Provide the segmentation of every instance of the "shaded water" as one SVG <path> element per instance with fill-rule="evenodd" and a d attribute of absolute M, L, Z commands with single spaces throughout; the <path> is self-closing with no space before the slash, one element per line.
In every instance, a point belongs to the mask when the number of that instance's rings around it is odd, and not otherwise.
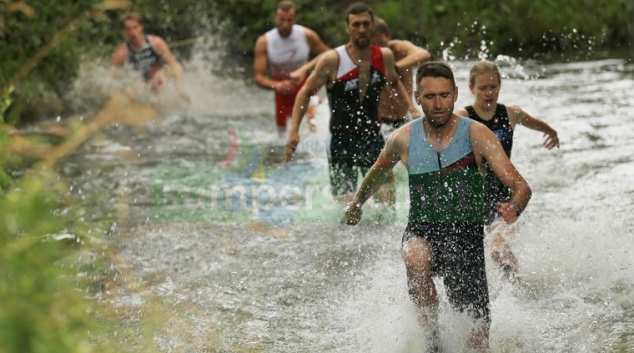
<path fill-rule="evenodd" d="M 118 221 L 110 240 L 120 255 L 119 267 L 127 271 L 123 282 L 135 282 L 138 286 L 114 288 L 103 298 L 128 315 L 129 320 L 157 305 L 164 316 L 152 339 L 165 352 L 418 352 L 425 346 L 406 289 L 404 269 L 399 250 L 407 212 L 402 206 L 393 222 L 385 221 L 380 210 L 366 210 L 366 222 L 355 228 L 339 225 L 342 210 L 318 208 L 329 204 L 321 189 L 329 184 L 324 168 L 325 153 L 318 147 L 327 137 L 327 103 L 319 107 L 317 134 L 303 130 L 303 141 L 314 141 L 302 163 L 284 167 L 276 153 L 272 94 L 245 83 L 205 74 L 203 70 L 185 77 L 194 103 L 189 111 L 160 117 L 141 134 L 122 126 L 110 129 L 96 142 L 88 144 L 60 168 L 71 179 L 73 190 L 109 190 L 96 208 L 115 208 Z M 634 215 L 634 96 L 634 64 L 620 59 L 571 63 L 546 64 L 499 58 L 503 79 L 500 103 L 517 104 L 534 116 L 542 118 L 558 130 L 562 148 L 550 152 L 541 147 L 542 135 L 520 126 L 515 135 L 513 161 L 533 188 L 533 199 L 519 222 L 519 234 L 509 241 L 520 261 L 521 285 L 515 286 L 500 279 L 498 270 L 487 260 L 492 312 L 491 345 L 492 352 L 625 352 L 634 350 Z M 279 195 L 284 185 L 296 185 L 306 201 L 308 185 L 317 186 L 314 209 L 291 212 L 263 189 L 268 185 Z M 464 321 L 445 305 L 441 307 L 442 342 L 450 351 L 460 351 Z M 212 195 L 194 187 L 222 185 L 245 187 L 246 213 L 239 206 L 239 191 L 229 208 L 226 193 L 214 196 L 221 207 L 211 208 Z M 471 62 L 453 62 L 460 91 L 457 107 L 472 103 L 466 80 Z M 176 205 L 160 189 L 166 185 L 192 185 L 188 205 Z M 229 149 L 231 130 L 238 132 L 239 153 L 227 169 L 219 165 Z M 408 190 L 403 168 L 397 170 L 397 192 L 402 201 Z M 291 194 L 287 204 L 307 205 Z M 203 207 L 192 207 L 203 193 Z"/>

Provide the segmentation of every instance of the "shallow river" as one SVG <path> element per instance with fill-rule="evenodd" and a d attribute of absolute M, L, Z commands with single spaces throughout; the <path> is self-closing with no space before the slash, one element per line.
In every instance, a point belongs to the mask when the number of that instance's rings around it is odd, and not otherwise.
<path fill-rule="evenodd" d="M 281 143 L 273 127 L 273 95 L 245 82 L 191 72 L 187 80 L 194 104 L 187 113 L 168 114 L 150 123 L 144 133 L 122 126 L 109 128 L 99 140 L 90 143 L 61 166 L 62 173 L 70 178 L 74 190 L 106 190 L 94 209 L 115 208 L 117 223 L 108 239 L 116 250 L 123 283 L 135 284 L 115 286 L 104 298 L 133 324 L 153 310 L 159 312 L 152 340 L 163 352 L 419 352 L 425 345 L 406 289 L 405 274 L 399 250 L 407 213 L 407 180 L 402 167 L 397 169 L 397 197 L 400 205 L 395 216 L 367 206 L 364 221 L 358 228 L 340 225 L 341 207 L 329 200 L 324 145 L 327 138 L 327 101 L 320 105 L 317 118 L 318 131 L 313 133 L 302 127 L 304 146 L 301 162 L 283 165 L 275 147 Z M 548 122 L 559 132 L 561 148 L 550 151 L 543 148 L 541 134 L 519 126 L 512 160 L 533 188 L 533 199 L 518 223 L 518 234 L 509 241 L 520 262 L 520 284 L 512 284 L 500 278 L 500 272 L 487 257 L 492 314 L 490 345 L 492 352 L 634 352 L 634 73 L 634 64 L 620 59 L 550 64 L 500 58 L 503 80 L 500 103 L 520 105 L 527 112 Z M 441 305 L 441 338 L 448 351 L 460 351 L 465 322 L 446 305 Z M 471 62 L 453 62 L 460 91 L 457 107 L 472 103 L 466 80 Z"/>

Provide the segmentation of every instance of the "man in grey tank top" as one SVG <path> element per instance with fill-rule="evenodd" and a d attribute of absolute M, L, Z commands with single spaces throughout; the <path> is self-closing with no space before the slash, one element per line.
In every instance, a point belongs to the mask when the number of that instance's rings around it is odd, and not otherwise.
<path fill-rule="evenodd" d="M 347 206 L 346 222 L 354 226 L 361 220 L 362 206 L 387 177 L 394 166 L 401 161 L 408 170 L 411 202 L 407 229 L 403 235 L 401 254 L 405 264 L 410 297 L 419 309 L 419 318 L 429 336 L 428 347 L 430 351 L 438 351 L 440 344 L 437 331 L 438 297 L 432 276 L 442 277 L 450 304 L 456 310 L 466 312 L 475 322 L 467 343 L 470 347 L 483 351 L 488 348 L 490 317 L 488 289 L 485 268 L 483 226 L 483 179 L 481 173 L 483 162 L 487 162 L 493 171 L 513 192 L 510 201 L 497 204 L 497 210 L 506 222 L 514 223 L 531 198 L 531 189 L 504 152 L 498 139 L 486 126 L 453 113 L 458 91 L 451 68 L 443 62 L 429 62 L 421 65 L 417 71 L 415 99 L 424 112 L 424 118 L 412 121 L 392 133 L 378 159 L 366 175 L 358 192 Z"/>

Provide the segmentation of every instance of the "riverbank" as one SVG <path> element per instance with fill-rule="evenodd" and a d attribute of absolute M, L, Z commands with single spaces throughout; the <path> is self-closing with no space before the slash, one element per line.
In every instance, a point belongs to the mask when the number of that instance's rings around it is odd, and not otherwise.
<path fill-rule="evenodd" d="M 117 17 L 132 8 L 144 15 L 146 32 L 158 35 L 175 44 L 175 52 L 181 61 L 187 62 L 196 51 L 224 54 L 210 56 L 208 60 L 244 63 L 249 68 L 255 39 L 273 26 L 274 2 L 253 7 L 247 0 L 215 3 L 192 3 L 168 0 L 160 7 L 149 1 L 114 1 L 92 0 L 70 5 L 53 4 L 44 0 L 37 0 L 23 6 L 0 5 L 8 9 L 6 27 L 14 29 L 0 36 L 0 44 L 4 49 L 0 77 L 0 101 L 10 100 L 10 104 L 0 111 L 0 120 L 14 125 L 52 117 L 67 116 L 75 112 L 72 99 L 67 94 L 83 62 L 102 62 L 105 66 L 115 47 L 123 40 Z M 562 1 L 524 0 L 506 4 L 493 3 L 481 4 L 465 0 L 455 1 L 449 7 L 430 1 L 390 1 L 369 1 L 376 13 L 392 25 L 392 37 L 409 40 L 429 50 L 435 59 L 460 60 L 487 55 L 491 57 L 505 55 L 524 60 L 531 59 L 565 61 L 585 61 L 604 51 L 631 50 L 632 15 L 634 6 L 627 0 L 614 1 L 608 4 L 597 0 L 574 3 Z M 320 3 L 297 0 L 299 22 L 317 31 L 327 44 L 334 47 L 347 40 L 340 24 L 347 3 L 331 0 Z"/>

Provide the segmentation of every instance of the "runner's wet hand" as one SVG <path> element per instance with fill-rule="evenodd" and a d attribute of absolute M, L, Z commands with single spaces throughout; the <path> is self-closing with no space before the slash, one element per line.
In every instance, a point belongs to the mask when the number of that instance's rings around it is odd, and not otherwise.
<path fill-rule="evenodd" d="M 543 144 L 545 148 L 549 150 L 554 148 L 555 147 L 559 148 L 559 140 L 556 132 L 552 132 L 554 133 L 545 133 L 544 136 L 544 142 Z"/>
<path fill-rule="evenodd" d="M 297 85 L 305 79 L 307 75 L 306 71 L 300 68 L 290 73 L 290 78 L 292 82 L 296 85 Z"/>
<path fill-rule="evenodd" d="M 281 94 L 286 95 L 290 94 L 294 91 L 295 87 L 295 84 L 290 80 L 284 80 L 282 81 L 278 81 L 273 87 L 275 91 Z"/>
<path fill-rule="evenodd" d="M 289 131 L 289 136 L 285 150 L 285 161 L 286 163 L 290 162 L 293 157 L 298 144 L 299 144 L 299 136 L 297 132 L 295 132 L 291 131 L 290 133 Z"/>
<path fill-rule="evenodd" d="M 518 216 L 517 210 L 513 204 L 511 203 L 505 202 L 507 203 L 502 203 L 498 202 L 497 204 L 496 202 L 497 210 L 497 211 L 509 225 L 517 221 L 519 214 Z"/>
<path fill-rule="evenodd" d="M 346 205 L 345 210 L 346 211 L 345 216 L 345 223 L 348 225 L 356 225 L 359 223 L 362 216 L 362 208 L 355 202 L 351 202 Z"/>

